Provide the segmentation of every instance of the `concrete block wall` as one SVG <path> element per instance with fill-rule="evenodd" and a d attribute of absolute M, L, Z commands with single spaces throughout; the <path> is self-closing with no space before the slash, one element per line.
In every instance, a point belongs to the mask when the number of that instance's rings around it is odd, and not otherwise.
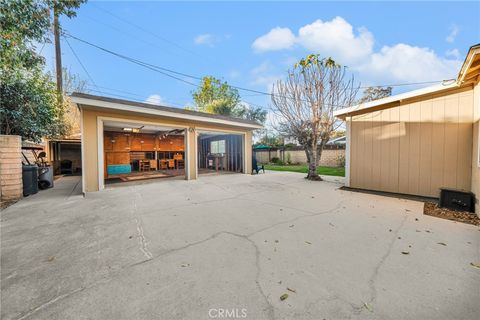
<path fill-rule="evenodd" d="M 283 155 L 284 159 L 282 157 L 282 152 L 279 150 L 271 150 L 269 155 L 269 150 L 258 150 L 254 152 L 258 163 L 269 163 L 272 158 L 276 157 L 287 162 L 288 156 L 290 154 L 290 162 L 293 164 L 306 164 L 307 162 L 305 151 L 301 150 L 285 150 Z M 321 166 L 334 167 L 339 167 L 339 157 L 345 157 L 345 149 L 326 149 L 322 151 L 320 163 Z"/>
<path fill-rule="evenodd" d="M 22 197 L 23 192 L 22 173 L 22 161 L 21 140 L 21 136 L 7 135 L 0 135 L 0 202 L 16 200 Z"/>

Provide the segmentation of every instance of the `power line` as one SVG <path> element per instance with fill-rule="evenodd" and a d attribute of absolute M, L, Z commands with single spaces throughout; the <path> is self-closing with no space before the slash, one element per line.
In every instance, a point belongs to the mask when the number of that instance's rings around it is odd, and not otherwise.
<path fill-rule="evenodd" d="M 173 75 L 173 74 L 197 80 L 202 80 L 201 77 L 191 75 L 181 72 L 148 63 L 137 59 L 126 56 L 92 43 L 88 41 L 81 39 L 68 33 L 64 32 L 63 34 L 68 37 L 72 38 L 83 43 L 96 48 L 100 50 L 128 61 L 144 67 L 156 72 L 160 73 L 168 77 L 172 78 L 190 85 L 196 87 L 200 87 L 199 85 Z M 238 90 L 246 91 L 256 93 L 260 95 L 283 97 L 289 99 L 293 99 L 293 98 L 272 93 L 269 93 L 253 89 L 241 87 L 233 85 L 229 85 L 229 86 Z M 440 81 L 425 82 L 411 83 L 405 83 L 399 85 L 410 85 L 430 83 L 436 83 L 444 81 L 444 80 Z M 325 104 L 335 107 L 349 107 L 349 106 L 329 104 Z M 368 86 L 371 87 L 383 87 L 383 85 L 379 86 Z"/>
<path fill-rule="evenodd" d="M 172 73 L 186 77 L 191 78 L 198 80 L 202 80 L 202 78 L 200 77 L 193 76 L 162 67 L 147 63 L 115 52 L 105 48 L 101 47 L 90 42 L 79 38 L 65 32 L 64 31 L 64 35 L 91 46 L 108 53 L 131 62 L 149 69 L 153 71 L 158 72 L 164 75 L 177 80 L 198 88 L 199 85 L 170 74 L 168 72 Z M 263 94 L 264 95 L 271 95 L 271 94 L 255 90 L 233 86 L 229 86 L 241 90 L 245 90 Z M 263 107 L 247 101 L 243 100 L 245 102 L 251 105 L 263 108 Z"/>
<path fill-rule="evenodd" d="M 143 100 L 145 100 L 149 98 L 149 96 L 140 94 L 118 89 L 102 86 L 96 86 L 98 90 L 98 88 L 110 91 L 126 94 L 132 96 L 138 97 L 142 99 Z M 169 104 L 183 106 L 184 106 L 188 103 L 179 103 L 178 101 L 174 101 L 169 99 L 165 99 L 165 101 Z M 94 91 L 95 90 L 89 89 L 90 91 Z M 104 91 L 103 93 L 109 93 Z"/>
<path fill-rule="evenodd" d="M 392 84 L 380 85 L 364 86 L 360 86 L 359 89 L 364 89 L 374 87 L 374 88 L 391 87 L 396 87 L 407 86 L 418 85 L 427 84 L 440 83 L 446 81 L 455 80 L 453 79 L 446 79 L 444 80 L 431 81 L 417 82 L 408 83 Z"/>
<path fill-rule="evenodd" d="M 122 90 L 102 86 L 98 86 L 93 79 L 83 64 L 66 38 L 65 39 L 73 53 L 92 83 L 97 89 L 102 88 L 108 90 L 114 91 L 142 98 L 143 100 L 149 97 L 146 96 Z M 170 101 L 172 100 L 165 100 L 170 104 L 180 106 L 186 105 L 186 104 Z M 245 100 L 242 101 L 248 104 L 257 107 L 263 108 L 264 107 Z M 198 85 L 181 79 L 176 77 L 173 77 L 176 79 L 198 87 Z M 91 91 L 102 93 L 112 94 L 111 93 L 99 90 L 88 89 Z M 138 62 L 143 66 L 148 67 L 148 64 L 143 65 L 143 62 Z M 119 97 L 131 99 L 127 97 L 118 95 Z M 168 74 L 162 73 L 168 76 Z"/>
<path fill-rule="evenodd" d="M 131 96 L 133 95 L 128 96 L 122 95 L 115 93 L 110 92 L 101 90 L 89 89 L 88 90 L 88 91 L 103 94 L 107 94 L 114 97 L 132 101 L 140 102 L 149 104 L 153 104 L 145 101 L 146 100 L 144 99 L 148 97 L 142 96 L 142 98 L 141 99 L 137 98 L 133 98 Z M 185 106 L 183 105 L 170 102 L 168 102 L 168 105 L 171 106 L 179 108 L 184 108 Z M 154 105 L 158 105 L 156 104 L 154 104 Z"/>
<path fill-rule="evenodd" d="M 158 35 L 130 21 L 111 12 L 106 9 L 96 5 L 92 3 L 93 6 L 123 22 L 135 27 L 138 29 L 143 31 L 182 50 L 201 57 L 203 58 L 205 57 L 193 51 L 183 47 L 179 45 L 172 41 Z M 407 86 L 428 84 L 439 83 L 444 81 L 453 80 L 451 79 L 446 79 L 444 80 L 429 81 L 419 82 L 406 83 L 394 84 L 376 85 L 368 86 L 363 86 L 357 87 L 360 89 L 364 89 L 372 87 L 396 87 Z M 247 91 L 251 89 L 248 89 L 234 86 L 230 86 L 241 90 L 245 90 Z M 256 92 L 260 95 L 271 95 L 270 93 L 262 92 Z M 144 41 L 146 44 L 153 45 L 150 42 Z M 111 26 L 110 27 L 118 31 L 122 31 Z M 188 76 L 190 77 L 199 79 L 198 77 Z M 107 25 L 105 23 L 97 21 L 98 22 Z M 89 17 L 90 19 L 95 20 L 95 19 Z M 138 39 L 142 41 L 144 40 Z"/>
<path fill-rule="evenodd" d="M 167 52 L 171 55 L 177 56 L 176 55 L 175 53 L 156 44 L 145 40 L 128 32 L 122 30 L 114 26 L 108 24 L 104 22 L 86 15 L 83 15 L 87 18 L 97 23 L 112 29 L 116 31 L 120 34 L 122 35 L 126 35 L 131 38 L 144 43 L 148 45 L 162 50 L 162 52 Z"/>
<path fill-rule="evenodd" d="M 97 87 L 97 86 L 95 82 L 90 74 L 84 65 L 81 61 L 80 59 L 73 48 L 70 44 L 67 38 L 64 38 L 67 44 L 78 62 L 81 66 L 84 71 L 85 72 L 92 83 L 93 85 Z"/>
<path fill-rule="evenodd" d="M 140 60 L 123 55 L 110 50 L 92 43 L 88 41 L 81 39 L 68 33 L 64 32 L 64 36 L 66 36 L 98 49 L 141 66 L 160 73 L 164 75 L 196 87 L 199 87 L 199 85 L 178 77 L 172 75 L 168 73 L 170 73 L 197 80 L 202 80 L 202 77 L 194 76 L 163 67 L 144 62 Z M 272 96 L 272 94 L 252 89 L 240 87 L 239 86 L 229 85 L 231 87 L 239 90 L 252 92 L 258 94 Z"/>
<path fill-rule="evenodd" d="M 198 85 L 196 84 L 170 74 L 166 72 L 168 72 L 190 78 L 192 78 L 192 76 L 179 72 L 158 66 L 157 66 L 123 55 L 110 50 L 99 46 L 87 41 L 74 36 L 65 32 L 63 34 L 66 36 L 86 44 L 108 53 L 136 64 L 152 70 L 158 72 L 167 76 L 183 82 L 193 86 L 198 87 Z M 196 79 L 201 80 L 201 77 Z"/>
<path fill-rule="evenodd" d="M 179 49 L 184 51 L 202 58 L 203 59 L 207 58 L 206 57 L 197 53 L 178 44 L 147 29 L 129 20 L 119 16 L 106 9 L 96 5 L 97 4 L 91 3 L 94 7 L 110 15 L 118 20 L 119 20 L 140 30 L 149 34 L 154 37 Z"/>

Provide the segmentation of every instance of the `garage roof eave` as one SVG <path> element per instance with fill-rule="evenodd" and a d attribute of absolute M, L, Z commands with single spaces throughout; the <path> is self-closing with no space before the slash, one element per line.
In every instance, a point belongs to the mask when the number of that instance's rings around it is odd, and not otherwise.
<path fill-rule="evenodd" d="M 414 98 L 455 88 L 459 87 L 456 81 L 449 84 L 440 84 L 396 95 L 376 100 L 369 102 L 356 105 L 351 107 L 345 108 L 338 110 L 333 113 L 334 116 L 339 118 L 344 119 L 348 116 L 354 114 L 360 114 L 369 112 L 372 108 L 378 108 L 383 106 L 387 107 L 394 103 L 400 102 L 404 100 Z"/>
<path fill-rule="evenodd" d="M 264 128 L 262 125 L 254 121 L 218 115 L 210 114 L 194 111 L 171 107 L 155 105 L 146 103 L 93 95 L 81 93 L 73 93 L 71 96 L 72 102 L 76 103 L 79 108 L 86 106 L 103 109 L 134 112 L 144 114 L 163 116 L 169 118 L 187 120 L 203 122 L 213 124 L 218 124 L 251 129 L 251 130 Z"/>
<path fill-rule="evenodd" d="M 344 120 L 348 116 L 370 112 L 373 108 L 378 109 L 387 108 L 395 103 L 400 103 L 404 100 L 414 98 L 425 96 L 430 94 L 441 93 L 448 90 L 466 86 L 469 81 L 479 81 L 480 65 L 480 44 L 476 44 L 471 46 L 458 75 L 456 79 L 449 84 L 442 83 L 437 85 L 432 86 L 388 97 L 346 108 L 341 109 L 334 112 L 334 116 Z"/>

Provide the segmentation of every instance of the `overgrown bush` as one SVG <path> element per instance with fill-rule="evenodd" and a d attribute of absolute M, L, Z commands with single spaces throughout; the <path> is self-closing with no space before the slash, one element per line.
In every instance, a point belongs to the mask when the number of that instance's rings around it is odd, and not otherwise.
<path fill-rule="evenodd" d="M 272 157 L 270 161 L 271 161 L 271 163 L 277 164 L 280 160 L 278 157 Z"/>

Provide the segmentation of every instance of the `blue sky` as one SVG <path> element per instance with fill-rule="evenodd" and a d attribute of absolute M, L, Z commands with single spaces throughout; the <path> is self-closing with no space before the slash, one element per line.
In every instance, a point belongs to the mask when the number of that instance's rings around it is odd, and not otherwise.
<path fill-rule="evenodd" d="M 119 53 L 153 64 L 195 76 L 214 75 L 235 85 L 261 91 L 269 91 L 272 83 L 285 75 L 286 70 L 302 57 L 310 53 L 318 53 L 324 56 L 331 56 L 349 69 L 362 86 L 434 81 L 455 77 L 469 47 L 480 42 L 480 2 L 404 2 L 400 3 L 386 2 L 195 2 L 131 2 L 91 1 L 81 7 L 75 19 L 61 18 L 63 28 L 73 35 Z M 120 96 L 134 100 L 143 100 L 181 107 L 192 103 L 191 92 L 194 87 L 112 56 L 73 39 L 68 39 L 70 44 L 97 86 L 90 85 L 93 94 Z M 86 80 L 92 83 L 66 43 L 62 40 L 63 64 Z M 241 97 L 246 101 L 268 107 L 269 101 L 267 97 L 240 90 Z M 49 70 L 53 65 L 53 46 L 47 44 L 41 52 L 47 59 Z M 403 86 L 394 88 L 394 94 L 419 87 L 420 86 Z M 199 81 L 180 77 L 193 82 Z"/>

